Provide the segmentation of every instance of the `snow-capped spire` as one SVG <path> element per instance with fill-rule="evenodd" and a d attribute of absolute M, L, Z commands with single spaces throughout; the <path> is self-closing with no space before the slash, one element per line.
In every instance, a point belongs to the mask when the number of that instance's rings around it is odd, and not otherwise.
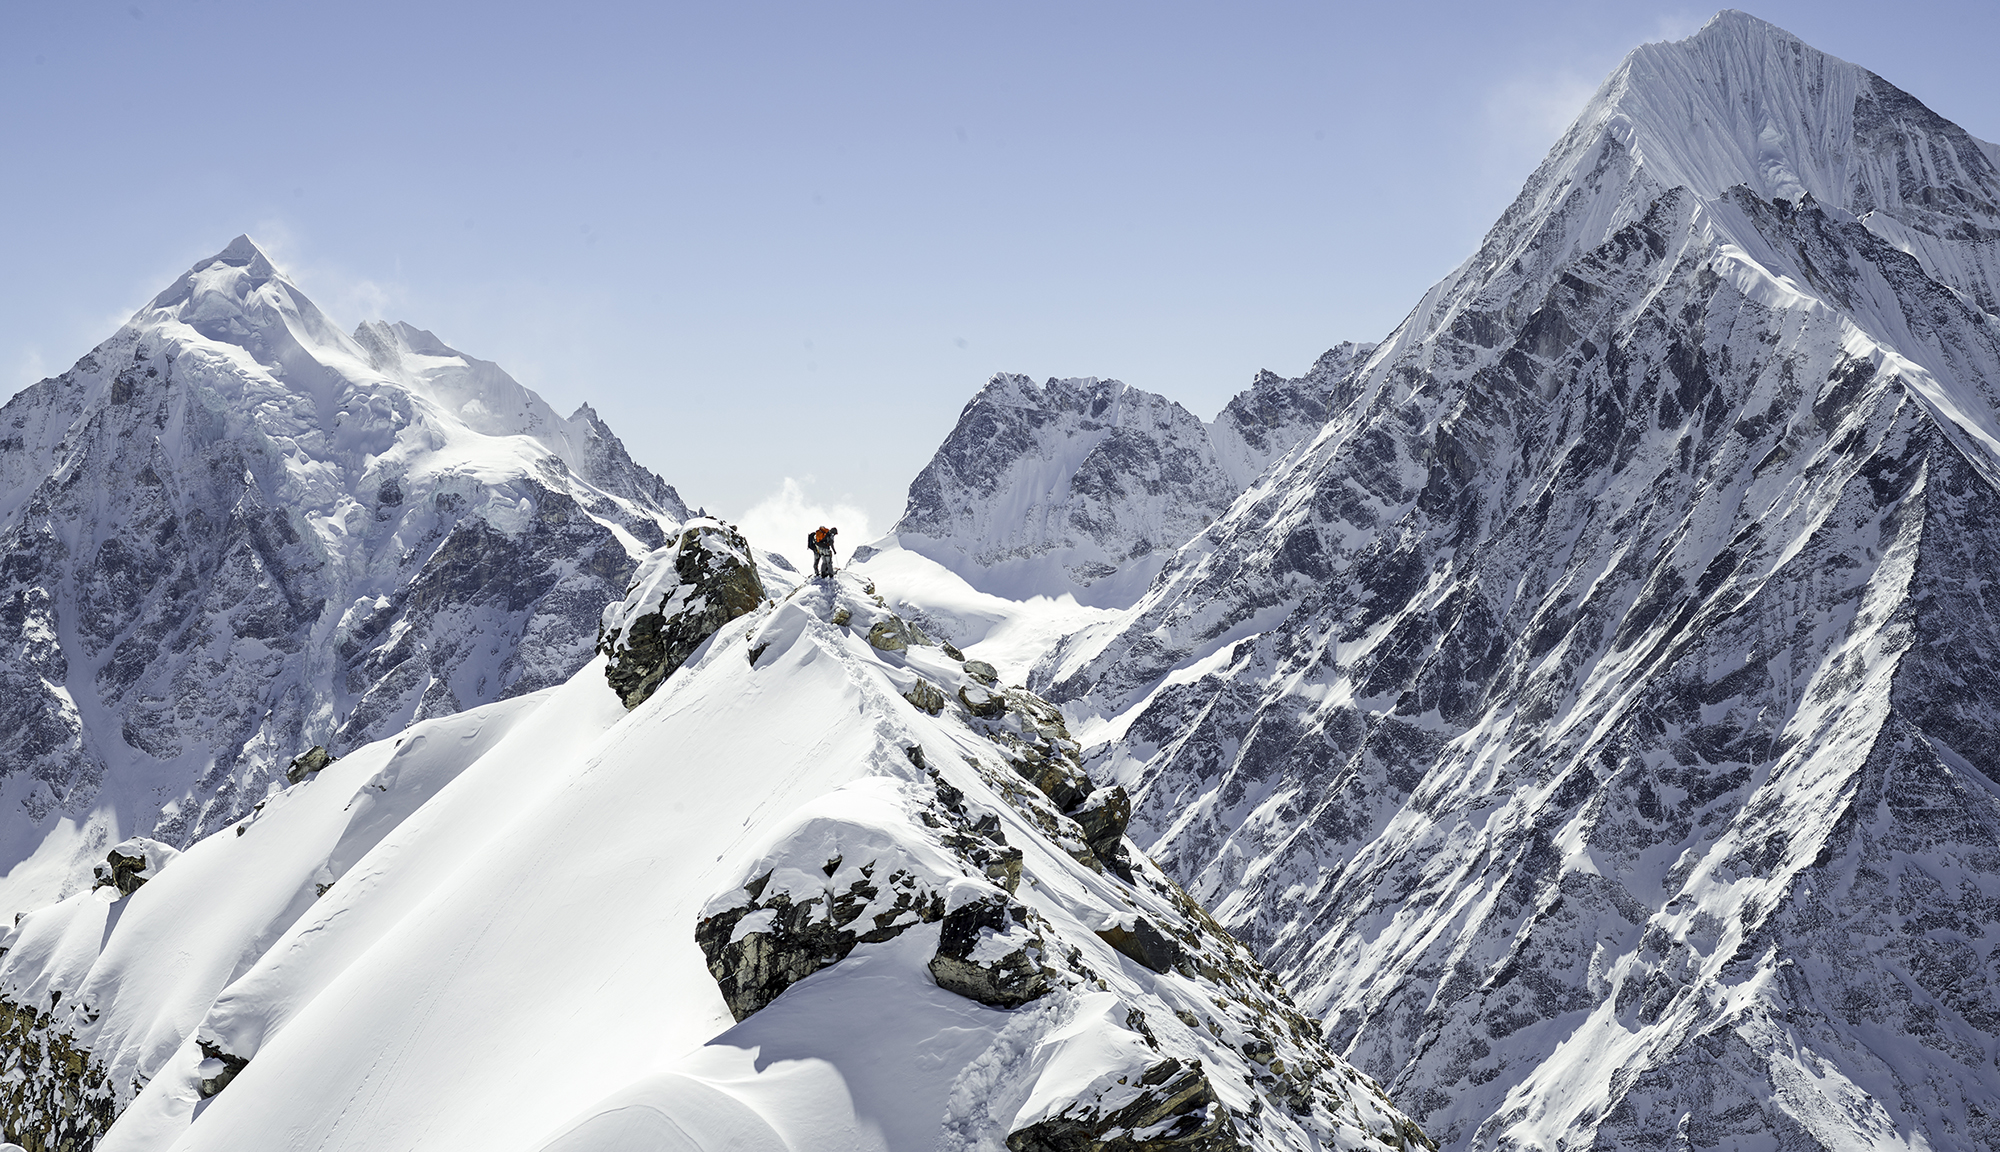
<path fill-rule="evenodd" d="M 1608 78 L 1550 158 L 1590 151 L 1600 134 L 1611 134 L 1651 178 L 1666 187 L 1684 186 L 1707 198 L 1743 184 L 1765 199 L 1798 200 L 1809 193 L 1820 205 L 1856 212 L 1896 207 L 1920 185 L 1953 187 L 1990 207 L 2000 200 L 2000 182 L 1989 149 L 1870 71 L 1811 47 L 1785 30 L 1741 11 L 1724 10 L 1686 40 L 1641 45 Z"/>

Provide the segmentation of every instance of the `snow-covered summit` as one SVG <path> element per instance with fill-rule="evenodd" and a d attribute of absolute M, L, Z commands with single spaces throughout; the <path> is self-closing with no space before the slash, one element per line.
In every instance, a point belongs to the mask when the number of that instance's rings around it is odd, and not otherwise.
<path fill-rule="evenodd" d="M 1688 39 L 1640 46 L 1608 78 L 1557 149 L 1608 131 L 1660 182 L 1711 197 L 1742 184 L 1762 198 L 1798 201 L 1806 197 L 1860 215 L 1875 209 L 1926 208 L 1940 197 L 1990 211 L 2000 196 L 1987 146 L 1866 69 L 1819 51 L 1785 30 L 1741 11 L 1724 10 Z"/>
<path fill-rule="evenodd" d="M 1596 245 L 1641 218 L 1662 193 L 1680 186 L 1704 202 L 1718 201 L 1737 188 L 1765 201 L 1805 204 L 1854 217 L 1924 264 L 1927 274 L 1958 290 L 1985 311 L 2000 313 L 2000 150 L 1977 139 L 1871 71 L 1814 49 L 1782 29 L 1740 11 L 1723 11 L 1687 40 L 1641 45 L 1613 71 L 1548 155 L 1474 256 L 1418 307 L 1421 314 L 1476 291 L 1491 308 L 1498 290 L 1519 285 L 1529 301 L 1546 291 L 1555 265 Z M 1431 325 L 1405 326 L 1404 336 L 1418 335 Z M 1740 230 L 1718 220 L 1725 233 Z"/>
<path fill-rule="evenodd" d="M 1051 379 L 1042 385 L 1018 374 L 998 373 L 966 404 L 955 427 L 911 486 L 905 513 L 892 531 L 896 544 L 940 563 L 982 591 L 1013 598 L 1074 596 L 1081 605 L 1122 607 L 1136 601 L 1176 548 L 1223 514 L 1236 496 L 1277 459 L 1314 434 L 1339 404 L 1342 384 L 1374 346 L 1345 343 L 1325 353 L 1305 376 L 1291 380 L 1263 371 L 1210 423 L 1171 400 L 1118 381 L 1089 378 Z"/>
<path fill-rule="evenodd" d="M 68 372 L 25 389 L 0 410 L 0 548 L 11 611 L 0 618 L 0 892 L 26 908 L 83 881 L 104 846 L 140 832 L 181 844 L 257 802 L 293 756 L 318 743 L 342 749 L 429 717 L 559 682 L 590 656 L 598 610 L 620 592 L 633 563 L 688 514 L 672 488 L 639 466 L 588 409 L 567 420 L 500 370 L 405 324 L 366 325 L 344 334 L 247 236 L 188 270 Z"/>
<path fill-rule="evenodd" d="M 1995 153 L 1888 83 L 1740 13 L 1724 13 L 1695 36 L 1628 56 L 1466 263 L 1433 288 L 1355 375 L 1332 419 L 1179 553 L 1132 611 L 1076 633 L 1030 680 L 1104 740 L 1091 766 L 1133 789 L 1136 837 L 1298 989 L 1358 1065 L 1383 1078 L 1446 1148 L 1881 1147 L 1993 1148 L 2000 988 L 1989 915 L 2000 880 L 2000 618 L 1983 589 L 2000 537 L 2000 324 L 1993 309 Z"/>

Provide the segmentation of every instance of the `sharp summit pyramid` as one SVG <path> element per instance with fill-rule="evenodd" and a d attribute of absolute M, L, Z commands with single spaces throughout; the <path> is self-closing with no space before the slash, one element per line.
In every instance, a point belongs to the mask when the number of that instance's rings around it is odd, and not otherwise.
<path fill-rule="evenodd" d="M 22 909 L 73 891 L 111 844 L 136 833 L 183 845 L 244 815 L 312 744 L 342 751 L 423 719 L 559 683 L 590 657 L 602 604 L 619 596 L 636 560 L 688 515 L 673 489 L 640 466 L 586 406 L 567 420 L 500 370 L 404 324 L 365 324 L 352 337 L 338 330 L 247 236 L 199 262 L 66 373 L 28 387 L 0 409 L 0 889 Z"/>
<path fill-rule="evenodd" d="M 1179 553 L 1129 614 L 1073 637 L 1039 667 L 1032 684 L 1107 735 L 1088 763 L 1134 790 L 1136 837 L 1325 1017 L 1333 1041 L 1447 1148 L 1993 1149 L 2000 1136 L 2000 678 L 2000 414 L 2000 148 L 1972 137 L 1885 80 L 1741 12 L 1722 12 L 1690 39 L 1639 47 L 1607 80 L 1468 261 L 1435 287 L 1339 390 L 1352 398 L 1317 435 Z"/>

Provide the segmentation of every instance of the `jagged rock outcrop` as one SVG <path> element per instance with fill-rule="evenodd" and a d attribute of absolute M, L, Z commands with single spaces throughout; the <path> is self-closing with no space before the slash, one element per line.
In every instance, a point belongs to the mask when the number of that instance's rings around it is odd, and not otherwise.
<path fill-rule="evenodd" d="M 596 649 L 608 657 L 604 676 L 628 708 L 634 708 L 651 696 L 662 681 L 680 667 L 698 647 L 726 623 L 757 608 L 766 596 L 749 544 L 732 526 L 710 519 L 690 520 L 671 543 L 655 551 L 642 562 L 625 597 L 603 609 Z"/>
<path fill-rule="evenodd" d="M 1015 1008 L 1047 994 L 1051 987 L 1041 962 L 1045 942 L 1031 924 L 1028 907 L 998 894 L 989 894 L 962 904 L 943 917 L 938 947 L 927 968 L 940 987 L 994 1007 Z"/>
<path fill-rule="evenodd" d="M 1132 834 L 1290 982 L 1344 1053 L 1385 1082 L 1447 1148 L 1860 1147 L 1889 1143 L 1973 1152 L 1998 1142 L 2000 990 L 1989 894 L 2000 884 L 2000 615 L 1981 589 L 2000 549 L 2000 329 L 1990 289 L 2000 223 L 2000 156 L 1889 84 L 1742 13 L 1723 13 L 1690 40 L 1639 48 L 1608 81 L 1468 262 L 1434 289 L 1369 361 L 1320 437 L 1181 554 L 1128 619 L 1074 638 L 1030 682 L 1077 713 L 1129 714 L 1088 769 L 1133 784 Z"/>
<path fill-rule="evenodd" d="M 205 1099 L 217 1095 L 249 1065 L 249 1059 L 228 1053 L 219 1043 L 198 1037 L 196 1043 L 202 1059 L 196 1068 L 198 1094 Z"/>
<path fill-rule="evenodd" d="M 0 907 L 34 907 L 88 884 L 90 867 L 114 839 L 136 831 L 179 846 L 238 819 L 282 780 L 288 756 L 315 743 L 339 752 L 435 716 L 559 683 L 590 658 L 599 610 L 623 591 L 637 558 L 688 515 L 672 488 L 636 464 L 587 406 L 566 419 L 501 371 L 404 324 L 372 324 L 344 335 L 245 237 L 186 273 L 68 371 L 24 389 L 0 408 L 0 845 Z M 47 834 L 57 846 L 21 866 Z"/>
<path fill-rule="evenodd" d="M 1353 399 L 1359 369 L 1378 345 L 1370 343 L 1343 342 L 1323 353 L 1304 375 L 1290 379 L 1266 370 L 1258 373 L 1250 387 L 1234 397 L 1210 424 L 1210 438 L 1216 447 L 1218 459 L 1239 491 L 1247 490 L 1276 460 L 1313 439 L 1327 422 Z"/>
<path fill-rule="evenodd" d="M 104 864 L 98 865 L 94 871 L 96 886 L 114 888 L 121 897 L 130 895 L 148 881 L 152 879 L 179 854 L 177 850 L 161 842 L 142 837 L 133 837 L 110 849 Z"/>
<path fill-rule="evenodd" d="M 1222 1107 L 1198 1060 L 1190 1065 L 1169 1056 L 1139 1073 L 1135 1081 L 1116 1086 L 1126 1091 L 1104 1090 L 1092 1098 L 1070 1101 L 1061 1111 L 1008 1134 L 1008 1152 L 1237 1152 L 1243 1148 L 1226 1108 Z"/>
<path fill-rule="evenodd" d="M 1097 935 L 1122 954 L 1153 971 L 1163 973 L 1174 970 L 1183 960 L 1182 950 L 1176 942 L 1143 916 L 1134 915 L 1115 919 L 1108 925 L 1097 930 Z"/>
<path fill-rule="evenodd" d="M 72 1152 L 92 1148 L 110 1127 L 117 1113 L 117 1097 L 103 1067 L 45 1012 L 0 995 L 0 1137 L 33 1152 Z"/>
<path fill-rule="evenodd" d="M 920 678 L 904 696 L 914 706 L 932 716 L 939 715 L 949 702 L 943 692 L 928 680 Z"/>
<path fill-rule="evenodd" d="M 323 746 L 315 745 L 313 747 L 293 758 L 286 771 L 285 778 L 288 784 L 295 784 L 321 771 L 336 760 Z"/>
<path fill-rule="evenodd" d="M 943 896 L 926 875 L 878 856 L 849 865 L 839 856 L 825 862 L 821 878 L 794 873 L 788 856 L 798 846 L 789 844 L 780 849 L 787 856 L 762 875 L 710 905 L 696 927 L 696 939 L 733 1015 L 740 1022 L 799 980 L 846 957 L 857 944 L 884 942 L 917 923 L 935 922 L 944 916 Z M 813 827 L 804 834 L 826 839 L 828 830 Z"/>

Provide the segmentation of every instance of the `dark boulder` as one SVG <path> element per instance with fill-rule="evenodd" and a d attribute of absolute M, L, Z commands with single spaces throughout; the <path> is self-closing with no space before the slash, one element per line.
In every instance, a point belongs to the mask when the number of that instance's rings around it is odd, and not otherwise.
<path fill-rule="evenodd" d="M 204 1058 L 197 1066 L 197 1089 L 199 1096 L 205 1099 L 219 1094 L 250 1063 L 247 1058 L 236 1056 L 225 1051 L 216 1043 L 207 1040 L 197 1039 L 197 1044 Z"/>
<path fill-rule="evenodd" d="M 927 680 L 919 678 L 911 689 L 903 695 L 913 706 L 934 717 L 940 714 L 948 701 L 942 690 Z"/>
<path fill-rule="evenodd" d="M 610 657 L 604 675 L 628 709 L 638 707 L 722 625 L 757 608 L 766 596 L 747 542 L 733 527 L 712 519 L 690 520 L 675 539 L 642 562 L 624 600 L 605 609 L 596 650 Z"/>
<path fill-rule="evenodd" d="M 848 884 L 797 890 L 772 886 L 773 872 L 745 884 L 740 900 L 713 910 L 697 924 L 695 938 L 734 1018 L 739 1022 L 764 1007 L 794 983 L 845 958 L 858 944 L 886 942 L 918 923 L 935 922 L 944 915 L 943 896 L 911 873 L 900 869 L 877 881 L 872 863 L 842 874 L 838 857 L 825 866 L 828 880 L 844 875 Z"/>
<path fill-rule="evenodd" d="M 1169 1057 L 1147 1068 L 1140 1078 L 1142 1090 L 1137 1098 L 1109 1112 L 1081 1104 L 1013 1132 L 1005 1139 L 1009 1152 L 1239 1152 L 1243 1146 L 1227 1108 L 1221 1104 L 1199 1061 L 1185 1062 Z"/>
<path fill-rule="evenodd" d="M 1166 973 L 1173 970 L 1184 956 L 1181 945 L 1143 916 L 1134 916 L 1129 927 L 1120 923 L 1098 931 L 1097 935 L 1122 954 L 1156 973 Z"/>
<path fill-rule="evenodd" d="M 134 837 L 120 843 L 108 852 L 106 862 L 94 868 L 95 888 L 113 887 L 122 897 L 130 895 L 158 874 L 179 852 L 166 844 L 143 837 Z"/>
<path fill-rule="evenodd" d="M 945 916 L 937 952 L 928 966 L 940 987 L 979 1002 L 1005 1008 L 1016 1007 L 1046 994 L 1051 987 L 1041 964 L 1042 938 L 1029 926 L 1027 907 L 997 894 L 968 903 Z"/>
<path fill-rule="evenodd" d="M 309 775 L 316 774 L 323 770 L 338 759 L 330 754 L 326 748 L 320 745 L 316 745 L 292 760 L 286 772 L 286 779 L 289 784 L 296 784 L 302 781 Z"/>
<path fill-rule="evenodd" d="M 957 694 L 961 702 L 972 715 L 985 719 L 994 719 L 1004 715 L 1007 709 L 1007 704 L 1004 696 L 975 685 L 960 687 Z"/>
<path fill-rule="evenodd" d="M 1083 830 L 1085 841 L 1100 860 L 1109 865 L 1124 862 L 1123 838 L 1131 816 L 1131 801 L 1123 786 L 1111 785 L 1092 791 L 1070 815 Z"/>

